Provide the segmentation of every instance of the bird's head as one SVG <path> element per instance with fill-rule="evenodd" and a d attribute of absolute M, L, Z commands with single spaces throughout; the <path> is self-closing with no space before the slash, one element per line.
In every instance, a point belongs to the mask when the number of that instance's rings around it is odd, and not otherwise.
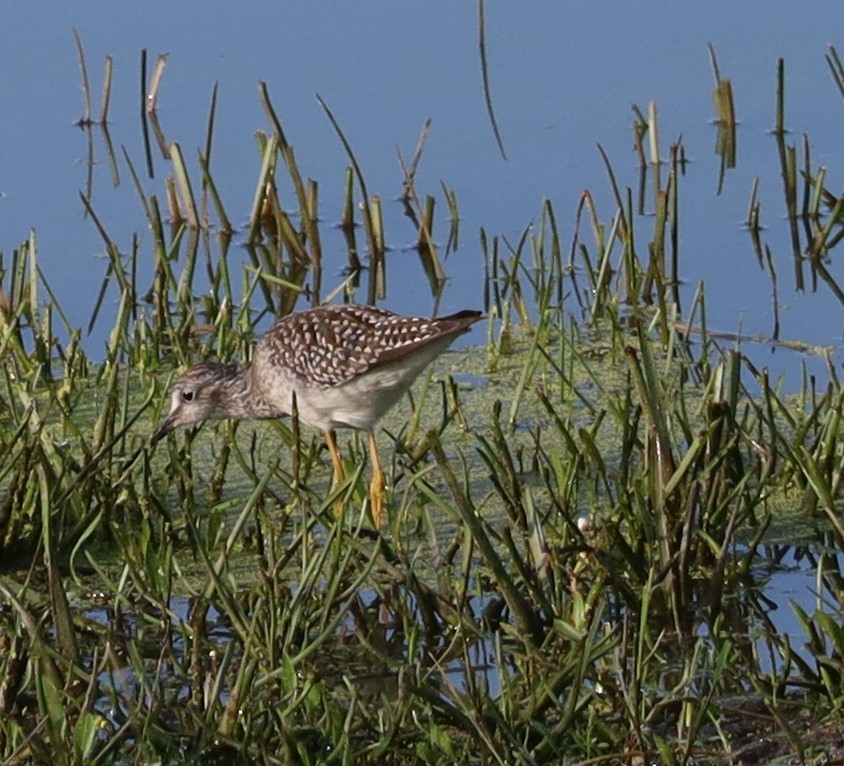
<path fill-rule="evenodd" d="M 179 378 L 171 389 L 169 414 L 158 426 L 152 436 L 152 441 L 156 442 L 176 428 L 189 425 L 211 419 L 218 419 L 238 416 L 236 404 L 239 400 L 231 390 L 235 381 L 241 376 L 238 366 L 218 363 L 201 363 L 192 367 Z"/>

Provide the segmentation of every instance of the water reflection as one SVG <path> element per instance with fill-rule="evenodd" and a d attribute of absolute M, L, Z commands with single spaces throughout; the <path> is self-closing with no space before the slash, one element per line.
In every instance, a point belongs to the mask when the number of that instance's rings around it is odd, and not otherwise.
<path fill-rule="evenodd" d="M 739 225 L 753 180 L 760 179 L 768 243 L 779 274 L 788 274 L 788 256 L 804 252 L 788 222 L 779 216 L 782 180 L 766 131 L 775 125 L 776 59 L 787 61 L 786 128 L 811 136 L 813 159 L 832 169 L 839 157 L 836 127 L 841 117 L 826 61 L 827 35 L 797 10 L 745 20 L 742 8 L 724 14 L 713 8 L 697 9 L 680 21 L 670 7 L 646 16 L 618 8 L 609 26 L 598 8 L 563 9 L 546 2 L 528 12 L 504 8 L 487 11 L 486 30 L 489 77 L 509 161 L 500 160 L 484 102 L 476 55 L 477 8 L 435 3 L 436 12 L 400 14 L 382 4 L 378 13 L 362 13 L 355 2 L 327 17 L 302 8 L 288 18 L 292 36 L 280 50 L 254 28 L 248 51 L 235 43 L 248 20 L 224 3 L 214 3 L 200 19 L 177 9 L 167 30 L 152 23 L 155 14 L 74 8 L 51 2 L 37 9 L 22 6 L 10 12 L 9 28 L 37 29 L 51 45 L 32 45 L 28 35 L 12 35 L 5 55 L 31 77 L 10 81 L 7 99 L 18 106 L 16 118 L 0 122 L 1 145 L 16 148 L 7 155 L 4 219 L 23 228 L 8 232 L 4 251 L 36 226 L 45 270 L 63 284 L 58 297 L 78 326 L 87 319 L 102 277 L 101 244 L 77 197 L 81 188 L 99 212 L 113 240 L 128 251 L 133 232 L 142 234 L 142 261 L 147 259 L 146 227 L 127 173 L 126 157 L 164 200 L 163 179 L 147 165 L 138 133 L 140 52 L 170 52 L 157 101 L 165 147 L 177 140 L 191 166 L 194 147 L 203 147 L 235 222 L 246 220 L 259 162 L 251 136 L 264 127 L 255 84 L 266 80 L 301 164 L 323 189 L 322 218 L 341 219 L 344 154 L 312 95 L 318 91 L 338 116 L 373 191 L 386 199 L 400 195 L 403 178 L 395 160 L 395 146 L 412 147 L 428 118 L 432 119 L 425 160 L 415 169 L 418 188 L 436 196 L 442 180 L 459 201 L 462 255 L 451 260 L 444 312 L 477 301 L 476 233 L 482 226 L 511 238 L 536 216 L 543 197 L 551 197 L 564 220 L 570 220 L 584 187 L 605 200 L 608 184 L 594 143 L 600 142 L 632 188 L 629 103 L 656 103 L 669 144 L 679 136 L 694 162 L 684 182 L 682 279 L 693 287 L 703 278 L 710 290 L 710 311 L 715 329 L 734 331 L 741 313 L 748 333 L 770 333 L 769 290 L 759 281 Z M 711 162 L 713 77 L 706 44 L 716 49 L 721 82 L 731 82 L 743 149 L 729 180 L 724 179 L 727 151 Z M 82 143 L 69 126 L 83 115 L 73 28 L 85 47 L 96 119 L 107 56 L 111 56 L 110 130 L 99 133 L 104 143 L 91 163 L 91 129 Z M 783 336 L 829 344 L 822 320 L 839 298 L 824 289 L 819 295 L 793 296 Z M 387 244 L 397 251 L 415 237 L 404 234 L 402 205 L 384 205 Z M 430 45 L 407 49 L 392 26 L 411 24 Z M 411 313 L 429 313 L 430 303 L 413 292 L 393 297 Z M 216 141 L 211 152 L 205 144 L 209 106 L 217 82 Z M 604 29 L 603 42 L 613 56 L 594 56 L 590 29 Z M 351 41 L 377 34 L 382 44 L 367 57 Z M 740 33 L 744 23 L 757 25 L 760 43 L 748 48 Z M 827 2 L 824 16 L 833 26 L 842 8 Z M 94 328 L 93 346 L 101 347 L 108 323 Z M 356 61 L 354 83 L 336 61 Z M 201 46 L 172 33 L 192 27 Z M 407 83 L 426 83 L 410 100 Z M 28 81 L 41 82 L 36 106 Z M 453 241 L 443 228 L 433 232 L 434 239 Z M 713 178 L 722 189 L 721 197 L 713 196 Z M 575 76 L 590 59 L 588 76 Z M 70 269 L 64 252 L 76 253 Z"/>
<path fill-rule="evenodd" d="M 417 596 L 401 587 L 360 591 L 340 607 L 340 618 L 331 636 L 320 638 L 319 648 L 294 668 L 300 682 L 318 682 L 349 698 L 396 700 L 411 688 L 453 702 L 464 698 L 498 699 L 503 685 L 518 683 L 525 670 L 518 646 L 507 640 L 508 628 L 496 631 L 450 627 L 441 612 L 424 616 Z M 745 708 L 760 690 L 746 684 L 749 675 L 782 684 L 781 694 L 791 695 L 819 683 L 819 673 L 837 653 L 836 635 L 824 634 L 823 627 L 841 621 L 840 603 L 844 603 L 844 584 L 839 557 L 818 545 L 764 545 L 750 575 L 732 598 L 724 601 L 714 634 L 705 608 L 696 612 L 694 633 L 676 643 L 666 634 L 660 642 L 664 669 L 652 693 L 689 683 L 689 692 L 707 698 L 711 681 L 720 682 L 715 670 L 704 665 L 688 680 L 688 651 L 699 652 L 694 638 L 703 639 L 708 651 L 717 654 L 725 635 L 742 648 L 746 666 L 736 677 L 735 698 L 718 704 Z M 201 695 L 210 704 L 209 693 L 225 706 L 231 690 L 228 684 L 233 667 L 244 661 L 242 638 L 214 604 L 196 598 L 172 597 L 165 613 L 149 605 L 106 603 L 102 594 L 92 593 L 78 604 L 81 629 L 79 636 L 89 667 L 97 669 L 101 697 L 96 708 L 120 726 L 154 686 L 173 706 Z M 642 619 L 618 603 L 604 615 L 606 630 L 622 638 L 616 651 L 626 654 L 624 635 Z M 500 610 L 497 597 L 471 598 L 468 606 L 476 621 Z M 622 693 L 614 679 L 593 674 L 586 682 L 596 697 Z M 244 590 L 244 605 L 265 608 Z M 313 636 L 301 632 L 297 644 L 304 650 Z M 795 618 L 792 602 L 803 611 L 803 619 Z M 647 620 L 659 622 L 658 612 L 650 612 Z M 509 623 L 506 607 L 501 616 Z M 292 646 L 282 648 L 287 657 Z"/>

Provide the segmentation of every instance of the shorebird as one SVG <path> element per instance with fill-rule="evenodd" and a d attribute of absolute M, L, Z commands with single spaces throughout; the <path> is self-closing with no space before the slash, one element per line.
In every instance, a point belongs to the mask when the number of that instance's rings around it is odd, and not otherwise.
<path fill-rule="evenodd" d="M 347 304 L 324 306 L 294 313 L 277 320 L 255 344 L 251 364 L 243 369 L 231 364 L 208 362 L 195 365 L 180 377 L 172 389 L 170 411 L 153 434 L 153 443 L 175 428 L 211 419 L 263 419 L 283 417 L 296 411 L 301 422 L 323 430 L 334 468 L 334 481 L 341 484 L 346 478 L 337 443 L 335 430 L 342 427 L 367 432 L 373 474 L 369 488 L 370 510 L 376 529 L 380 527 L 385 483 L 373 430 L 379 420 L 403 395 L 426 366 L 445 351 L 452 342 L 483 317 L 480 311 L 465 311 L 439 318 L 405 317 L 383 309 L 361 305 Z"/>

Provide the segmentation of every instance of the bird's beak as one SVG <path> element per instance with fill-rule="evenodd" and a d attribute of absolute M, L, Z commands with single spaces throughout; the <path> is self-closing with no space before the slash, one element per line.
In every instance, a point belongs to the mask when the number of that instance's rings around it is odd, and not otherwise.
<path fill-rule="evenodd" d="M 174 429 L 176 424 L 175 419 L 171 414 L 161 422 L 151 436 L 151 444 L 155 444 L 159 441 L 171 431 Z"/>

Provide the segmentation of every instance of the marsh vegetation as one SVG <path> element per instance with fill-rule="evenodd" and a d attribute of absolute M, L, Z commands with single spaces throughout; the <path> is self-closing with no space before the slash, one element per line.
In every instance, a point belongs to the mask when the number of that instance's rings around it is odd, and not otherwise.
<path fill-rule="evenodd" d="M 366 443 L 348 434 L 341 445 L 349 479 L 333 491 L 321 439 L 295 421 L 206 425 L 149 445 L 172 375 L 203 358 L 242 362 L 269 318 L 325 301 L 381 302 L 406 266 L 396 256 L 417 258 L 436 312 L 454 245 L 462 237 L 457 192 L 416 188 L 427 130 L 413 158 L 401 158 L 396 178 L 415 253 L 391 252 L 379 194 L 371 188 L 328 103 L 322 106 L 348 156 L 343 209 L 321 210 L 319 185 L 300 166 L 267 87 L 258 88 L 267 123 L 255 138 L 261 163 L 248 222 L 233 224 L 214 174 L 215 91 L 199 153 L 168 140 L 154 108 L 164 61 L 142 66 L 143 146 L 138 156 L 110 141 L 108 65 L 100 115 L 89 109 L 79 124 L 122 182 L 135 187 L 145 239 L 112 240 L 89 187 L 80 198 L 108 256 L 100 296 L 87 325 L 111 323 L 108 346 L 92 358 L 79 322 L 64 313 L 39 262 L 35 231 L 0 261 L 0 439 L 0 755 L 5 763 L 630 763 L 835 762 L 843 756 L 838 728 L 844 692 L 842 525 L 840 516 L 842 387 L 829 350 L 783 340 L 714 332 L 707 322 L 705 285 L 684 286 L 681 227 L 686 159 L 683 143 L 662 144 L 656 104 L 632 110 L 637 168 L 601 152 L 613 205 L 601 210 L 588 190 L 564 216 L 546 199 L 517 242 L 482 229 L 484 333 L 442 360 L 388 419 L 380 436 L 391 493 L 380 531 L 368 520 Z M 813 285 L 844 298 L 830 264 L 843 233 L 840 198 L 811 163 L 810 137 L 794 142 L 785 127 L 785 64 L 780 62 L 772 137 L 780 158 L 797 290 Z M 817 610 L 794 607 L 806 635 L 785 635 L 775 628 L 766 580 L 786 565 L 816 572 Z M 791 354 L 797 371 L 808 354 L 825 360 L 825 380 L 805 372 L 791 389 L 754 362 L 753 345 L 761 341 Z M 736 142 L 734 94 L 712 51 L 722 177 L 729 172 Z M 777 278 L 754 185 L 746 215 L 748 242 L 777 301 Z M 343 273 L 325 268 L 325 220 L 338 220 L 345 244 Z M 833 83 L 844 92 L 844 69 L 830 48 Z"/>

